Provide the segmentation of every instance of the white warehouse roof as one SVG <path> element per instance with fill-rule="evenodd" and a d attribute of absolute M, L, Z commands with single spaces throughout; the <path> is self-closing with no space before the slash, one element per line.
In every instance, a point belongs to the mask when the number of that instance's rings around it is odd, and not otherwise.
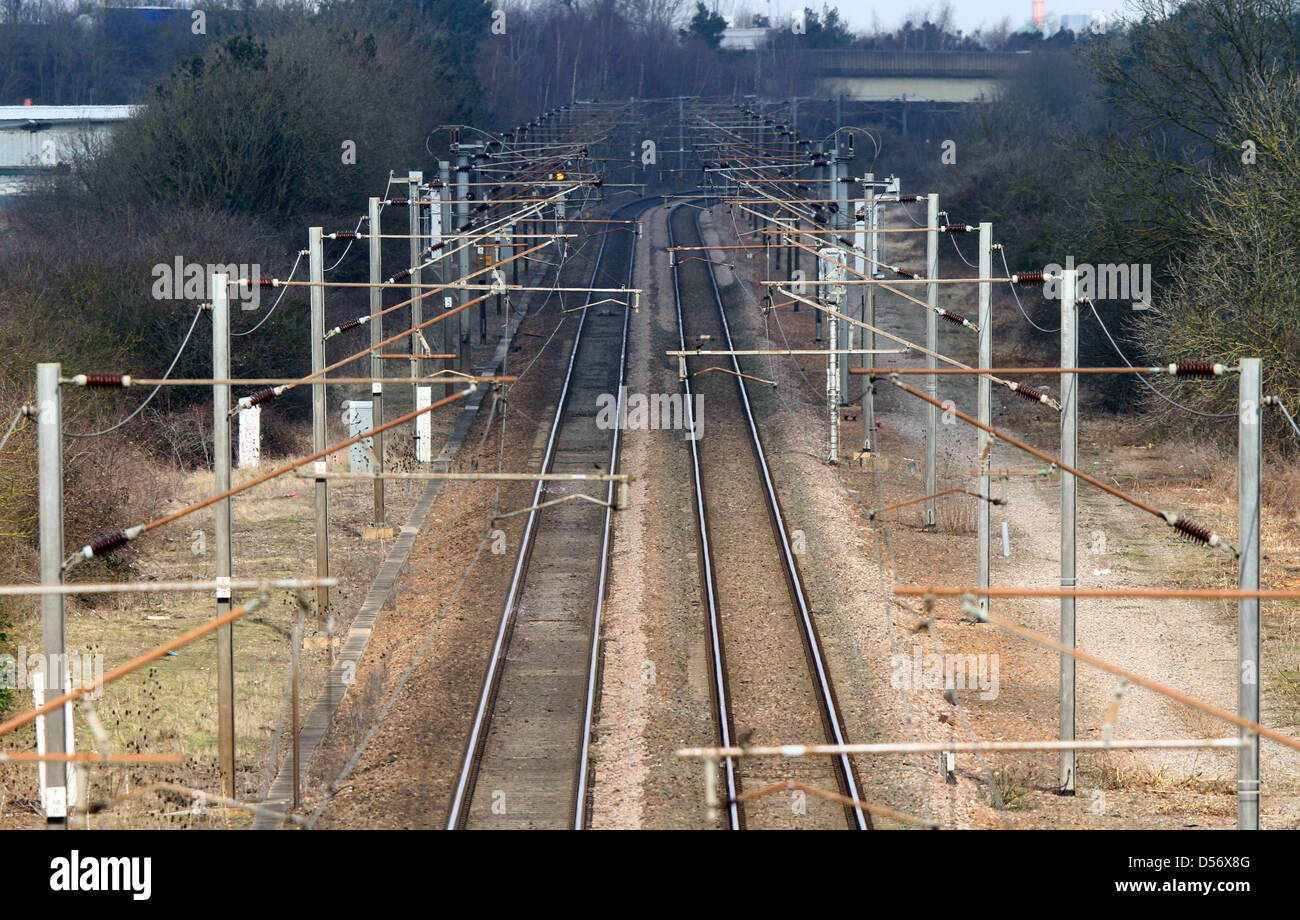
<path fill-rule="evenodd" d="M 14 106 L 0 106 L 0 130 L 18 128 L 33 122 L 43 126 L 112 122 L 126 120 L 141 107 L 128 105 L 103 105 L 69 106 L 48 105 Z"/>

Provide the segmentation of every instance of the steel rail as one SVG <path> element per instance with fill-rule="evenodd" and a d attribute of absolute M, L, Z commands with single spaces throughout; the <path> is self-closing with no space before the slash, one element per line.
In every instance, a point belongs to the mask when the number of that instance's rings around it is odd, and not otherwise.
<path fill-rule="evenodd" d="M 824 660 L 803 582 L 796 562 L 787 527 L 744 380 L 737 375 L 736 386 L 762 480 L 768 509 L 778 536 L 785 574 L 793 594 L 804 644 L 816 685 L 823 716 L 834 744 L 846 744 L 841 717 L 829 673 Z M 712 266 L 705 263 L 727 350 L 735 349 L 723 301 Z M 846 754 L 835 759 L 846 796 L 856 801 L 861 798 L 851 762 Z M 848 809 L 854 826 L 861 831 L 871 826 L 861 807 L 855 804 Z M 703 243 L 703 234 L 699 226 L 699 211 L 692 214 L 695 232 Z M 731 363 L 736 375 L 742 374 L 736 355 L 731 355 Z"/>
<path fill-rule="evenodd" d="M 707 608 L 712 668 L 712 692 L 715 702 L 718 729 L 722 747 L 732 747 L 731 712 L 727 688 L 724 651 L 715 577 L 704 494 L 704 488 L 697 437 L 687 438 L 690 444 L 696 511 L 696 521 L 700 536 L 700 559 L 703 570 L 702 582 Z M 723 761 L 729 829 L 738 830 L 742 828 L 738 805 L 739 795 L 733 759 L 727 756 Z M 682 311 L 679 274 L 682 263 L 674 261 L 671 268 L 680 347 L 685 352 L 685 323 Z M 688 422 L 693 436 L 695 430 L 694 405 L 690 374 L 681 379 Z M 666 221 L 669 246 L 674 246 L 671 210 Z"/>
<path fill-rule="evenodd" d="M 546 480 L 539 480 L 535 488 L 510 586 L 488 663 L 487 670 L 450 808 L 447 829 L 454 830 L 465 826 L 485 740 L 486 729 L 499 687 L 503 658 L 513 627 L 517 604 L 532 553 L 537 528 L 538 512 Z M 580 315 L 555 412 L 549 431 L 541 467 L 541 473 L 549 473 L 555 458 L 557 437 L 565 416 L 588 313 L 584 309 Z M 596 641 L 591 652 L 584 715 L 574 827 L 580 830 L 585 824 L 585 791 L 591 720 L 593 716 L 595 683 L 598 672 L 598 645 Z M 598 640 L 608 566 L 611 508 L 606 510 L 593 636 Z M 610 237 L 604 236 L 595 259 L 591 276 L 593 286 L 600 273 Z M 621 383 L 625 368 L 627 332 L 631 315 L 625 312 L 619 374 Z M 618 433 L 615 429 L 610 459 L 612 473 L 618 445 Z M 640 200 L 624 206 L 619 210 L 632 210 L 647 203 Z M 629 267 L 629 278 L 635 262 L 633 246 Z M 616 483 L 610 483 L 611 506 Z M 586 298 L 589 302 L 594 295 L 589 291 Z"/>
<path fill-rule="evenodd" d="M 606 585 L 609 569 L 612 534 L 612 516 L 615 505 L 616 482 L 610 480 L 607 490 L 595 608 L 591 636 L 587 686 L 584 709 L 574 823 L 574 829 L 581 830 L 585 828 L 590 741 L 598 688 L 600 656 L 600 636 Z M 630 312 L 625 310 L 621 337 L 617 393 L 623 394 L 626 377 Z M 609 474 L 616 474 L 621 437 L 620 427 L 615 424 L 607 469 Z M 636 258 L 636 241 L 635 236 L 629 246 L 627 277 L 626 283 L 629 288 L 634 281 Z M 624 206 L 631 209 L 651 207 L 655 199 L 644 199 Z M 616 406 L 617 419 L 622 407 Z M 594 291 L 588 294 L 588 302 L 594 295 Z M 597 276 L 593 273 L 592 287 Z"/>

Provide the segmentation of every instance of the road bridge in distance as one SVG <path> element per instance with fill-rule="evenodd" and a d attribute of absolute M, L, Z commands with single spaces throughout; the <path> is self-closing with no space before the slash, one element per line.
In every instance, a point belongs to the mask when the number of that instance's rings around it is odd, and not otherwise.
<path fill-rule="evenodd" d="M 1029 52 L 940 52 L 827 50 L 805 52 L 803 58 L 808 69 L 818 79 L 818 92 L 827 96 L 867 102 L 926 102 L 959 103 L 990 102 L 1013 79 Z"/>

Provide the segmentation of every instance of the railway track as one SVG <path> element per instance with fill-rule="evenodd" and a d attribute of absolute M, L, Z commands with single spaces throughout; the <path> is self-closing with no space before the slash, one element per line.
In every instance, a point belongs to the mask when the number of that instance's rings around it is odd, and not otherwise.
<path fill-rule="evenodd" d="M 750 403 L 744 379 L 729 373 L 696 374 L 712 365 L 740 374 L 741 366 L 735 357 L 689 359 L 683 390 L 692 431 L 707 421 L 690 440 L 702 594 L 710 659 L 710 680 L 720 743 L 809 741 L 819 722 L 829 743 L 844 743 L 842 721 L 788 530 Z M 737 797 L 789 779 L 858 799 L 858 785 L 849 758 L 726 760 L 720 773 L 729 828 L 870 828 L 870 817 L 860 809 L 787 790 L 740 804 Z M 714 348 L 734 349 L 722 297 L 707 253 L 675 259 L 673 281 L 680 345 L 685 350 L 707 335 Z M 668 213 L 668 245 L 703 246 L 698 208 L 680 204 Z M 704 400 L 700 419 L 693 415 L 696 396 Z"/>
<path fill-rule="evenodd" d="M 615 483 L 537 483 L 518 556 L 450 807 L 447 828 L 584 828 L 587 817 L 588 747 L 597 700 L 600 655 L 599 638 L 608 568 Z M 625 375 L 629 310 L 616 304 L 594 305 L 607 295 L 589 294 L 578 324 L 541 464 L 541 472 L 616 472 L 620 444 L 618 430 L 600 430 L 596 425 L 598 395 L 619 393 Z M 632 288 L 636 234 L 616 230 L 605 234 L 592 271 L 591 287 L 622 283 Z M 629 220 L 658 200 L 644 199 L 619 207 L 613 217 Z M 537 504 L 579 492 L 606 503 L 605 507 L 585 501 L 572 501 L 538 510 Z"/>

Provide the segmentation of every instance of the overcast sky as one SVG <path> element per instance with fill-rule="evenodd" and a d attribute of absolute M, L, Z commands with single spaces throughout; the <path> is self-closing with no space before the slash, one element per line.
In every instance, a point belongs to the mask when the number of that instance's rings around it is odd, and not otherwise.
<path fill-rule="evenodd" d="M 898 27 L 911 13 L 937 12 L 942 6 L 941 0 L 888 0 L 804 0 L 803 4 L 795 0 L 739 0 L 737 6 L 759 12 L 770 9 L 780 16 L 789 16 L 789 11 L 803 5 L 819 11 L 824 1 L 837 9 L 856 31 L 869 30 L 876 25 L 888 30 Z M 982 27 L 991 28 L 1008 18 L 1013 31 L 1031 20 L 1032 0 L 956 0 L 950 4 L 957 29 L 970 33 Z M 1087 15 L 1101 9 L 1111 21 L 1119 18 L 1127 4 L 1122 0 L 1044 0 L 1047 15 L 1079 14 Z"/>

